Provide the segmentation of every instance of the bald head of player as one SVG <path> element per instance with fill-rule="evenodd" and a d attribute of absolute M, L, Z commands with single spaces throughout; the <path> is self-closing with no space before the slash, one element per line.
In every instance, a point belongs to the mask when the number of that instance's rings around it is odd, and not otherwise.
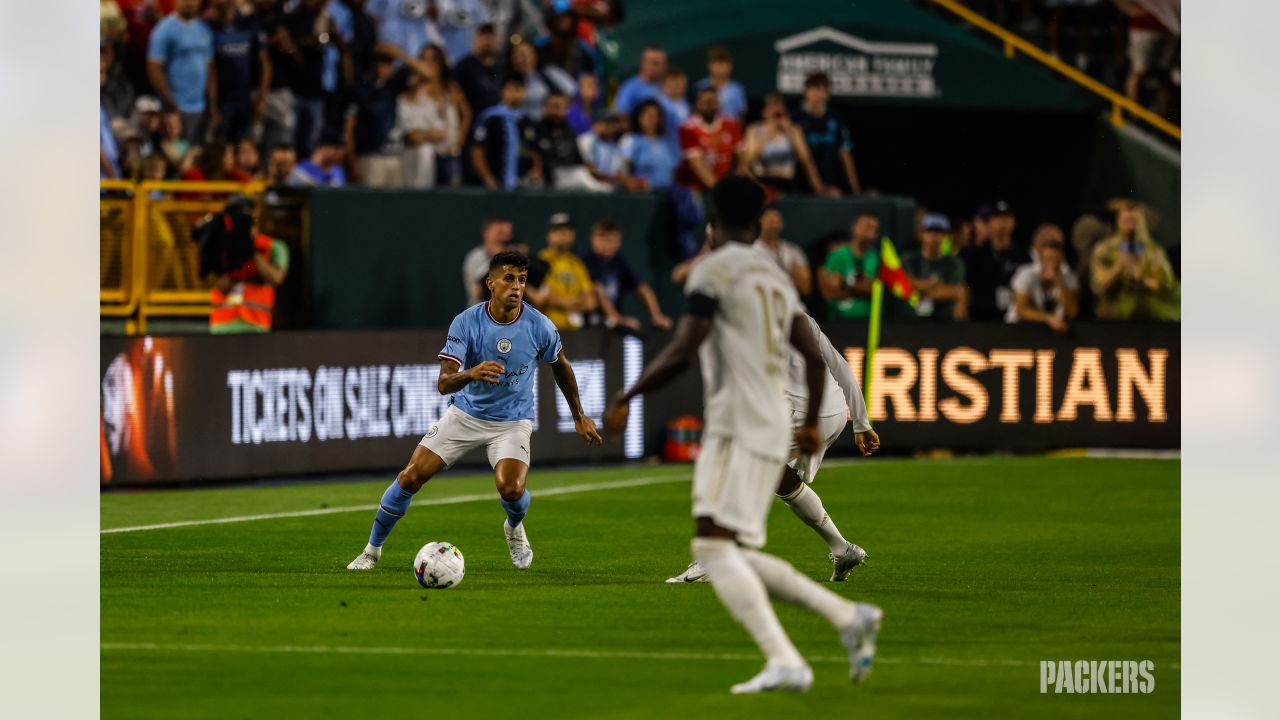
<path fill-rule="evenodd" d="M 713 249 L 729 242 L 753 243 L 756 237 L 756 226 L 765 205 L 766 197 L 764 188 L 755 181 L 743 176 L 727 176 L 719 181 L 712 189 L 712 206 L 714 217 L 710 242 Z"/>

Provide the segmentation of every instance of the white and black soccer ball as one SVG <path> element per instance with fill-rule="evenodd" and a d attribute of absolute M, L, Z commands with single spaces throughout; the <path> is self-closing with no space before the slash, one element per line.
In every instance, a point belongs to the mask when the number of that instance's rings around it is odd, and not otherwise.
<path fill-rule="evenodd" d="M 414 563 L 414 574 L 418 581 L 426 589 L 446 589 L 454 587 L 462 581 L 465 574 L 465 562 L 462 554 L 453 544 L 446 542 L 432 542 L 423 546 L 417 554 Z"/>

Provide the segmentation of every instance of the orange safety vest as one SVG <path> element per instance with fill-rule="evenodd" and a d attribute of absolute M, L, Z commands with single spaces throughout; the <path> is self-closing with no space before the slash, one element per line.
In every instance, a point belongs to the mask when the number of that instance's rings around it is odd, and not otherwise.
<path fill-rule="evenodd" d="M 231 274 L 236 283 L 229 294 L 222 293 L 216 287 L 212 289 L 212 312 L 209 320 L 212 327 L 229 324 L 240 320 L 268 331 L 271 327 L 276 288 L 268 283 L 259 281 L 255 264 L 250 260 L 243 268 Z M 269 261 L 271 256 L 272 238 L 258 233 L 254 239 L 255 249 L 258 255 Z"/>

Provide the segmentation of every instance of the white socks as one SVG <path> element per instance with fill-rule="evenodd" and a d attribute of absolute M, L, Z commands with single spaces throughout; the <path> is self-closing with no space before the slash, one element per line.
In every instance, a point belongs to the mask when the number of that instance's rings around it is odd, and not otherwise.
<path fill-rule="evenodd" d="M 788 667 L 805 667 L 805 662 L 784 631 L 769 601 L 766 586 L 735 542 L 721 538 L 694 538 L 691 544 L 693 556 L 707 571 L 716 594 L 733 617 L 746 628 L 766 656 L 768 663 Z"/>
<path fill-rule="evenodd" d="M 837 595 L 801 573 L 784 560 L 755 550 L 742 550 L 742 555 L 766 588 L 770 596 L 778 600 L 806 608 L 822 616 L 838 629 L 843 629 L 853 622 L 856 613 L 855 604 Z M 716 581 L 713 573 L 712 582 Z"/>
<path fill-rule="evenodd" d="M 373 557 L 376 559 L 380 559 L 382 547 L 375 547 L 370 544 L 367 544 L 364 553 Z"/>
<path fill-rule="evenodd" d="M 806 484 L 801 484 L 800 489 L 791 496 L 782 498 L 796 516 L 816 531 L 827 543 L 832 554 L 838 557 L 846 551 L 848 543 L 824 510 L 820 497 Z"/>

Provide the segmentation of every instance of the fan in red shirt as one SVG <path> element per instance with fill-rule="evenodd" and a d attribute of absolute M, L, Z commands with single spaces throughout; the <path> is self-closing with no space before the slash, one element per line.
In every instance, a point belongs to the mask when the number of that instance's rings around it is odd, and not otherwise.
<path fill-rule="evenodd" d="M 742 138 L 741 126 L 735 119 L 719 115 L 719 96 L 715 87 L 707 87 L 698 92 L 695 102 L 695 112 L 679 127 L 679 142 L 683 159 L 677 175 L 677 181 L 695 191 L 706 191 L 721 178 L 729 174 L 735 165 L 736 154 Z"/>

